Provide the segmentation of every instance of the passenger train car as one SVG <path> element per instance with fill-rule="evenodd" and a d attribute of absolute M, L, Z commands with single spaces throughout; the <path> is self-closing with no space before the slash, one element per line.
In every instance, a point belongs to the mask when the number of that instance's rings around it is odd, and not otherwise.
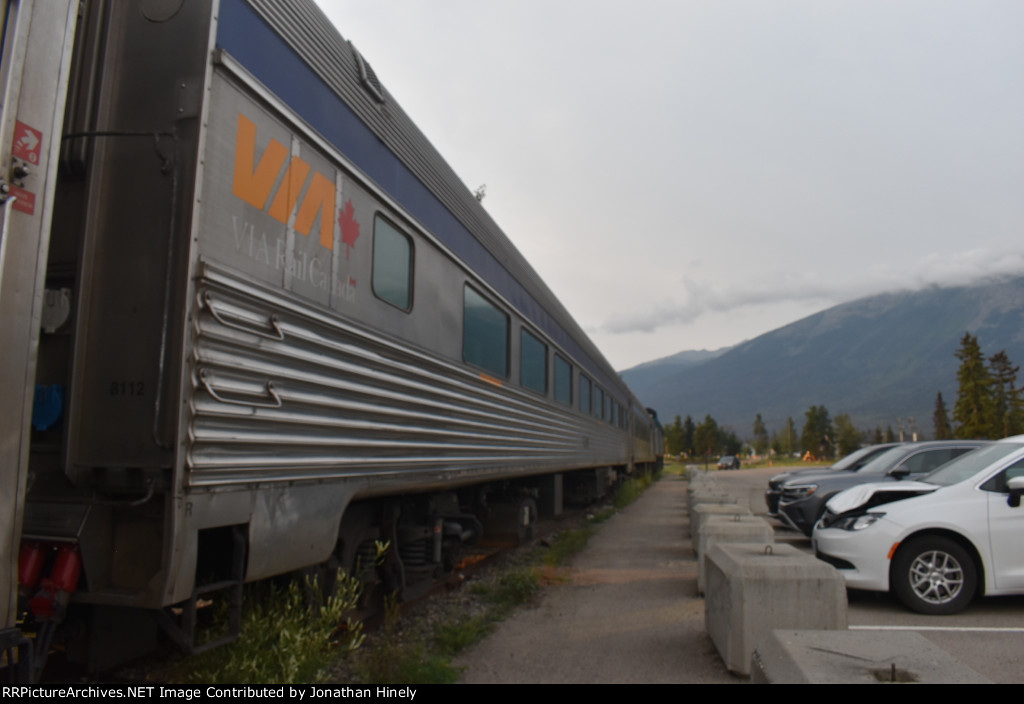
<path fill-rule="evenodd" d="M 84 0 L 6 0 L 3 72 L 4 223 L 0 267 L 0 381 L 10 392 L 0 413 L 0 463 L 5 483 L 3 563 L 5 648 L 25 647 L 15 623 L 39 629 L 35 649 L 43 652 L 66 611 L 91 644 L 81 648 L 93 668 L 102 668 L 151 644 L 159 626 L 193 651 L 196 602 L 219 591 L 236 604 L 242 583 L 322 563 L 354 568 L 380 541 L 391 546 L 376 576 L 393 590 L 451 568 L 460 547 L 490 530 L 526 538 L 538 512 L 557 513 L 566 499 L 598 496 L 619 476 L 659 464 L 662 431 L 535 272 L 380 83 L 366 59 L 338 34 L 311 0 Z"/>

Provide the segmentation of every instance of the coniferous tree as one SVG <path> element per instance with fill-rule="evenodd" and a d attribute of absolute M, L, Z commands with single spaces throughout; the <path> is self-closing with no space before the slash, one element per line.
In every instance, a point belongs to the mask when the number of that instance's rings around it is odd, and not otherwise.
<path fill-rule="evenodd" d="M 993 437 L 1006 437 L 1024 432 L 1022 421 L 1024 421 L 1024 403 L 1021 398 L 1021 389 L 1015 389 L 1017 374 L 1020 370 L 1020 366 L 1013 366 L 1004 350 L 989 358 L 990 371 L 993 379 L 993 387 L 995 402 L 995 419 Z"/>
<path fill-rule="evenodd" d="M 822 405 L 817 407 L 813 406 L 806 412 L 806 422 L 800 439 L 803 450 L 812 452 L 820 459 L 832 457 L 834 443 L 833 439 L 832 424 L 827 409 Z"/>
<path fill-rule="evenodd" d="M 708 414 L 707 414 L 703 422 L 695 428 L 694 437 L 694 448 L 697 454 L 706 458 L 710 457 L 716 450 L 719 444 L 719 429 L 716 421 Z"/>
<path fill-rule="evenodd" d="M 935 410 L 933 415 L 934 435 L 935 440 L 947 440 L 953 438 L 952 429 L 948 418 L 947 411 L 941 392 L 938 392 L 935 405 Z"/>
<path fill-rule="evenodd" d="M 687 416 L 683 423 L 683 451 L 691 455 L 695 453 L 694 435 L 696 427 L 695 424 L 690 415 Z"/>
<path fill-rule="evenodd" d="M 977 338 L 966 332 L 961 341 L 961 348 L 954 354 L 961 362 L 957 375 L 959 387 L 957 400 L 954 407 L 953 419 L 957 424 L 955 435 L 959 438 L 986 438 L 999 433 L 995 426 L 996 409 L 992 378 L 985 364 Z"/>
<path fill-rule="evenodd" d="M 844 456 L 860 448 L 861 444 L 860 435 L 857 430 L 848 414 L 840 414 L 836 416 L 834 423 L 836 440 L 839 456 Z"/>
<path fill-rule="evenodd" d="M 682 444 L 683 438 L 683 432 L 681 418 L 677 415 L 673 423 L 665 428 L 665 433 L 666 451 L 672 455 L 677 455 L 683 452 Z"/>
<path fill-rule="evenodd" d="M 739 439 L 734 430 L 728 426 L 724 426 L 719 429 L 719 441 L 717 449 L 720 455 L 737 455 L 742 452 L 743 442 Z"/>

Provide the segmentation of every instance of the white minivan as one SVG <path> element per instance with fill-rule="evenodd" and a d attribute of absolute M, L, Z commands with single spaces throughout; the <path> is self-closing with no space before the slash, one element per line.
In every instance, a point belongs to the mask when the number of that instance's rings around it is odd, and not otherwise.
<path fill-rule="evenodd" d="M 830 500 L 825 513 L 815 527 L 812 540 L 816 555 L 839 569 L 850 588 L 893 592 L 909 609 L 926 614 L 952 614 L 965 608 L 976 595 L 1024 594 L 1024 508 L 1020 503 L 1024 488 L 1024 435 L 1007 438 L 964 455 L 917 481 L 860 485 L 839 493 Z"/>

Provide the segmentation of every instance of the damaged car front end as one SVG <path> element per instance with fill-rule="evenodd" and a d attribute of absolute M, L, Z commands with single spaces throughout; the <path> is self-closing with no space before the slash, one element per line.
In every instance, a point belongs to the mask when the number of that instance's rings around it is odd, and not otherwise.
<path fill-rule="evenodd" d="M 812 540 L 816 556 L 840 569 L 849 588 L 892 592 L 908 607 L 921 613 L 938 614 L 954 613 L 965 608 L 977 594 L 1024 594 L 1024 554 L 1019 537 L 1024 531 L 1024 509 L 1020 506 L 1024 485 L 1024 435 L 1000 441 L 950 462 L 919 481 L 858 485 L 833 496 L 815 527 Z"/>

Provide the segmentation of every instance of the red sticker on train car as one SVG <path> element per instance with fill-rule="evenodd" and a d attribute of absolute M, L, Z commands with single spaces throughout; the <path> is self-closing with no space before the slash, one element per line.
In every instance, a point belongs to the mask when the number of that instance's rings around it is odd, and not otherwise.
<path fill-rule="evenodd" d="M 40 158 L 42 139 L 42 132 L 35 129 L 19 121 L 16 121 L 15 130 L 12 147 L 12 155 L 35 165 L 39 164 Z"/>
<path fill-rule="evenodd" d="M 11 185 L 9 195 L 15 197 L 16 199 L 12 206 L 13 209 L 30 215 L 34 215 L 35 198 L 35 194 L 17 186 Z"/>

